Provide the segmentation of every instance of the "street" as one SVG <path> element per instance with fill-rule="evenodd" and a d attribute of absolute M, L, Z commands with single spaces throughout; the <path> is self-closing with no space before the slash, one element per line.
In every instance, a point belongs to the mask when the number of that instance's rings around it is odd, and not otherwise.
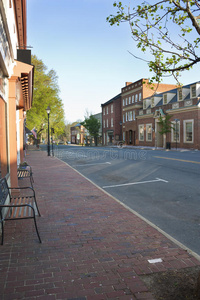
<path fill-rule="evenodd" d="M 54 155 L 64 161 L 104 190 L 122 202 L 193 251 L 200 255 L 200 209 L 199 205 L 200 197 L 200 189 L 199 185 L 200 173 L 200 151 L 169 151 L 146 149 L 95 147 L 81 147 L 65 145 L 57 145 L 54 150 Z M 46 146 L 42 146 L 41 149 L 46 152 Z"/>

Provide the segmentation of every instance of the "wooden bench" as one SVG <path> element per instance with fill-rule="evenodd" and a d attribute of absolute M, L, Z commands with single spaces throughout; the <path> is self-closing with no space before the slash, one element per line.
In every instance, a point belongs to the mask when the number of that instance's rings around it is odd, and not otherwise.
<path fill-rule="evenodd" d="M 36 200 L 35 192 L 33 188 L 31 187 L 10 188 L 5 177 L 0 180 L 0 218 L 2 233 L 1 241 L 1 245 L 3 245 L 4 237 L 4 221 L 16 220 L 29 219 L 33 219 L 37 235 L 40 243 L 41 243 L 41 240 L 37 226 L 36 219 L 36 215 L 40 215 L 40 214 Z M 13 196 L 13 192 L 17 192 L 17 196 Z"/>
<path fill-rule="evenodd" d="M 18 180 L 25 179 L 29 178 L 30 180 L 31 187 L 33 188 L 34 179 L 33 178 L 33 174 L 31 166 L 26 163 L 25 163 L 18 165 L 17 174 Z"/>

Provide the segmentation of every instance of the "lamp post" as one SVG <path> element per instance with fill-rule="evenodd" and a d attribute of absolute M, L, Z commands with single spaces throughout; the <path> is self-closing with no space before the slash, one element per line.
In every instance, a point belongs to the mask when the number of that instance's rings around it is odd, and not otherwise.
<path fill-rule="evenodd" d="M 177 132 L 178 134 L 177 129 L 177 123 L 181 120 L 178 119 L 173 120 L 176 122 L 176 151 L 177 149 Z"/>
<path fill-rule="evenodd" d="M 49 127 L 49 118 L 50 112 L 51 110 L 49 106 L 48 106 L 46 110 L 48 117 L 48 142 L 47 151 L 49 157 L 50 155 L 50 142 Z"/>

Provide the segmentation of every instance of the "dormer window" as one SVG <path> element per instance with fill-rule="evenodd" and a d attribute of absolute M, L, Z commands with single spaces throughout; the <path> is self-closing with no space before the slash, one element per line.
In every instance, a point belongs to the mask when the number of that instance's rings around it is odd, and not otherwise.
<path fill-rule="evenodd" d="M 163 97 L 163 103 L 165 106 L 168 102 L 167 99 L 168 101 L 167 96 L 167 94 L 164 94 Z"/>
<path fill-rule="evenodd" d="M 154 97 L 152 97 L 151 100 L 151 107 L 153 108 L 155 105 Z"/>
<path fill-rule="evenodd" d="M 181 88 L 179 89 L 178 90 L 178 101 L 182 101 L 183 99 L 183 92 Z"/>
<path fill-rule="evenodd" d="M 194 86 L 191 86 L 190 90 L 191 94 L 191 98 L 195 98 L 196 96 L 196 85 L 192 85 Z"/>

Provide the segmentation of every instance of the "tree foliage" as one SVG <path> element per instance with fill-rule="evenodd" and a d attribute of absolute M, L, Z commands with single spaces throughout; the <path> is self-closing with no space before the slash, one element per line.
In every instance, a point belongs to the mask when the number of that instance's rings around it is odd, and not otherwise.
<path fill-rule="evenodd" d="M 165 117 L 163 117 L 160 115 L 158 122 L 161 126 L 161 130 L 158 132 L 163 135 L 168 133 L 171 132 L 172 127 L 173 129 L 172 122 L 170 120 L 172 116 L 173 115 L 165 115 Z"/>
<path fill-rule="evenodd" d="M 90 117 L 85 117 L 85 120 L 80 124 L 82 125 L 88 130 L 91 137 L 94 137 L 95 141 L 96 146 L 97 144 L 97 139 L 99 135 L 99 130 L 101 126 L 101 125 L 98 119 L 96 118 L 92 115 L 88 116 Z"/>
<path fill-rule="evenodd" d="M 159 83 L 163 75 L 173 75 L 177 81 L 181 72 L 185 70 L 189 70 L 194 65 L 200 62 L 199 44 L 200 42 L 200 1 L 190 0 L 163 0 L 157 1 L 153 0 L 148 2 L 146 1 L 142 2 L 132 0 L 134 7 L 123 6 L 122 2 L 116 2 L 112 5 L 117 9 L 116 15 L 110 15 L 106 20 L 112 25 L 116 24 L 118 25 L 123 22 L 129 22 L 133 39 L 136 43 L 138 48 L 145 53 L 148 49 L 152 56 L 152 60 L 147 61 L 150 71 L 152 71 L 156 74 L 152 76 L 151 81 L 155 80 Z"/>
<path fill-rule="evenodd" d="M 34 66 L 34 78 L 33 97 L 33 101 L 31 109 L 27 113 L 27 126 L 31 131 L 34 126 L 37 131 L 37 135 L 40 136 L 41 132 L 47 129 L 48 123 L 48 116 L 46 110 L 47 106 L 50 106 L 51 111 L 50 114 L 50 127 L 54 128 L 55 135 L 59 135 L 59 134 L 63 133 L 65 127 L 64 120 L 64 112 L 62 100 L 59 97 L 59 90 L 57 82 L 57 76 L 55 71 L 51 70 L 47 73 L 47 68 L 44 64 L 42 60 L 40 60 L 34 55 L 32 58 L 32 63 Z"/>

